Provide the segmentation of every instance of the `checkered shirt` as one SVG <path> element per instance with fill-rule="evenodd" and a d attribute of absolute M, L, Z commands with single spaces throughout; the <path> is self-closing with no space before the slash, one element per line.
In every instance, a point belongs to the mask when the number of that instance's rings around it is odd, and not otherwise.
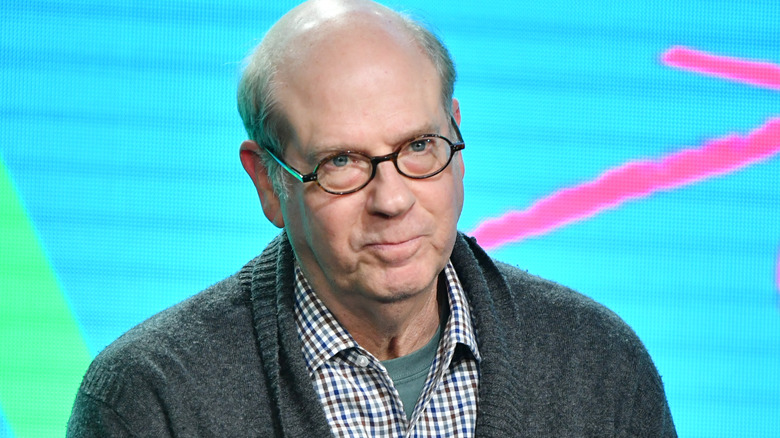
<path fill-rule="evenodd" d="M 340 324 L 313 291 L 296 264 L 295 315 L 299 335 L 303 343 L 302 351 L 315 387 L 334 435 L 338 437 L 473 437 L 477 411 L 480 356 L 471 322 L 470 310 L 464 292 L 453 267 L 449 262 L 444 270 L 449 301 L 449 316 L 433 362 L 410 421 L 406 418 L 398 392 L 382 363 L 360 346 Z"/>

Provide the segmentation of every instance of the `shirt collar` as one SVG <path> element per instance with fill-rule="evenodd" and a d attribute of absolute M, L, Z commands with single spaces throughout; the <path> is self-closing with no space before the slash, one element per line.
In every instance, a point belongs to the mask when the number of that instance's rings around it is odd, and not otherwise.
<path fill-rule="evenodd" d="M 449 316 L 445 330 L 444 340 L 454 348 L 458 344 L 462 344 L 469 348 L 475 359 L 479 362 L 481 358 L 479 351 L 475 334 L 472 325 L 471 310 L 469 305 L 463 288 L 452 264 L 448 262 L 444 270 L 449 301 Z"/>
<path fill-rule="evenodd" d="M 346 350 L 353 349 L 359 350 L 364 354 L 368 354 L 341 325 L 319 298 L 309 284 L 296 261 L 295 268 L 295 318 L 299 335 L 303 344 L 303 356 L 312 375 L 321 365 L 334 356 Z M 449 317 L 441 340 L 447 344 L 446 350 L 454 349 L 458 344 L 466 345 L 477 361 L 481 359 L 472 325 L 471 312 L 464 291 L 452 264 L 448 262 L 443 272 L 448 296 Z"/>

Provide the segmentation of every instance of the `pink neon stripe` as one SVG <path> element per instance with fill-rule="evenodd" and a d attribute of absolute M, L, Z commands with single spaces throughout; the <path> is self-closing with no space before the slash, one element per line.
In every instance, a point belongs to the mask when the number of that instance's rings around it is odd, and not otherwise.
<path fill-rule="evenodd" d="M 594 180 L 574 187 L 563 189 L 539 201 L 526 210 L 508 213 L 499 218 L 488 220 L 479 225 L 472 233 L 483 247 L 493 248 L 503 244 L 546 233 L 570 223 L 590 217 L 608 208 L 612 208 L 629 200 L 644 197 L 661 190 L 668 190 L 727 173 L 766 159 L 780 152 L 780 117 L 772 119 L 745 137 L 736 134 L 710 141 L 695 149 L 688 149 L 668 155 L 659 161 L 642 160 L 628 163 L 607 171 Z"/>
<path fill-rule="evenodd" d="M 764 62 L 748 61 L 736 58 L 714 55 L 684 47 L 678 46 L 667 50 L 661 57 L 662 62 L 667 65 L 722 78 L 776 90 L 780 90 L 780 66 Z M 778 257 L 776 279 L 778 291 L 780 292 L 780 253 Z"/>
<path fill-rule="evenodd" d="M 662 62 L 667 65 L 704 74 L 776 90 L 780 90 L 780 66 L 765 62 L 748 61 L 730 57 L 714 55 L 704 52 L 684 47 L 673 47 L 664 53 L 661 58 Z"/>

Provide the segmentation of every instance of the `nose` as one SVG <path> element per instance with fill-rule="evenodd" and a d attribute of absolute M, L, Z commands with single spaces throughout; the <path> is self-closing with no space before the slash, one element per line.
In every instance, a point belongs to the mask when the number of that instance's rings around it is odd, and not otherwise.
<path fill-rule="evenodd" d="M 377 164 L 376 173 L 373 179 L 364 190 L 369 190 L 368 208 L 371 213 L 389 217 L 399 216 L 407 211 L 414 205 L 416 198 L 408 185 L 411 180 L 401 175 L 395 167 L 392 161 L 387 161 Z"/>

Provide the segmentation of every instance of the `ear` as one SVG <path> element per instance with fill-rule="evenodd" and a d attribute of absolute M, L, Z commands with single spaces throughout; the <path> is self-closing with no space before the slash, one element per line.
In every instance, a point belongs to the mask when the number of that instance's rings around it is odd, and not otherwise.
<path fill-rule="evenodd" d="M 273 189 L 273 185 L 269 179 L 267 171 L 260 158 L 260 148 L 256 142 L 249 140 L 245 140 L 240 147 L 240 159 L 245 170 L 253 182 L 259 196 L 262 208 L 265 215 L 269 221 L 279 228 L 284 228 L 284 221 L 280 202 L 279 198 Z"/>
<path fill-rule="evenodd" d="M 452 98 L 452 113 L 453 117 L 460 128 L 461 120 L 461 114 L 460 109 L 459 102 L 456 98 Z"/>
<path fill-rule="evenodd" d="M 459 102 L 456 98 L 452 98 L 452 115 L 459 128 L 461 124 L 461 114 Z M 461 180 L 465 173 L 465 166 L 462 159 L 462 153 L 457 155 L 457 161 L 459 164 L 460 174 Z"/>

